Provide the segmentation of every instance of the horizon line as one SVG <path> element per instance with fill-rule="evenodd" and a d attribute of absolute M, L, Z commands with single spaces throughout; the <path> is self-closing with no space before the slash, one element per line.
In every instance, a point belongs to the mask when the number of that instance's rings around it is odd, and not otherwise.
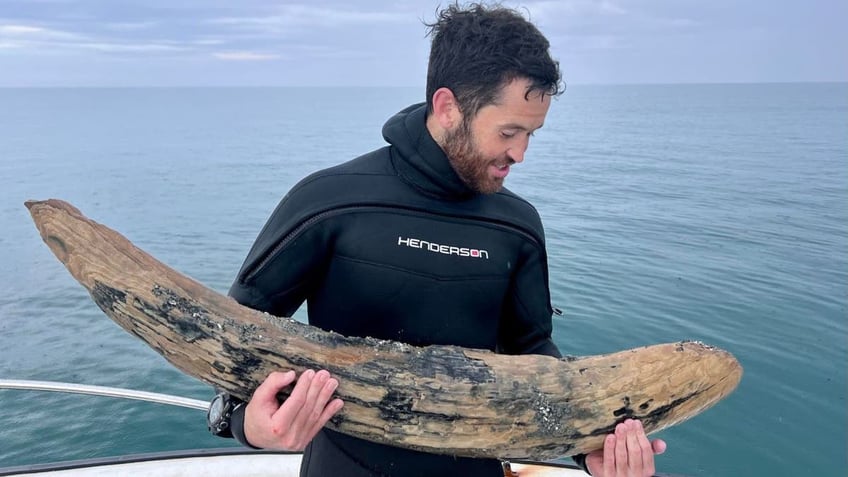
<path fill-rule="evenodd" d="M 241 84 L 219 85 L 187 84 L 185 85 L 0 85 L 0 89 L 197 89 L 206 88 L 210 89 L 249 88 L 263 89 L 284 88 L 341 89 L 339 88 L 362 89 L 370 89 L 391 88 L 398 89 L 425 88 L 424 85 L 291 85 L 247 85 Z M 757 85 L 822 84 L 848 84 L 848 80 L 799 80 L 797 81 L 727 81 L 705 82 L 632 82 L 613 83 L 609 82 L 566 83 L 566 90 L 571 86 L 697 86 L 720 85 Z"/>

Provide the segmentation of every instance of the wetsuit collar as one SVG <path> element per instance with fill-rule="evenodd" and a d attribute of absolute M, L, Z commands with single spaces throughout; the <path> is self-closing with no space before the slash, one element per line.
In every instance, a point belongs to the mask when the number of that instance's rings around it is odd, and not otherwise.
<path fill-rule="evenodd" d="M 418 103 L 401 111 L 387 121 L 383 128 L 383 135 L 386 141 L 393 145 L 398 154 L 392 154 L 395 167 L 402 179 L 425 194 L 442 198 L 457 200 L 470 198 L 476 194 L 473 190 L 469 189 L 456 173 L 444 152 L 430 134 L 426 126 L 426 103 Z"/>

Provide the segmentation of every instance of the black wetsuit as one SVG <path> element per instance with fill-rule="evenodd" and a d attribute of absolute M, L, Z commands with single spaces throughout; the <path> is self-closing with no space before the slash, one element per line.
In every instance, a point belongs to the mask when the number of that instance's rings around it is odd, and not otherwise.
<path fill-rule="evenodd" d="M 463 183 L 425 127 L 426 105 L 413 105 L 394 116 L 384 125 L 383 134 L 389 145 L 341 165 L 312 174 L 296 185 L 277 207 L 254 244 L 229 294 L 242 304 L 280 316 L 290 316 L 306 299 L 310 324 L 347 335 L 400 341 L 415 345 L 448 344 L 515 354 L 560 354 L 551 340 L 552 323 L 544 235 L 539 215 L 529 203 L 505 189 L 489 195 L 476 194 Z M 305 450 L 301 476 L 424 476 L 453 475 L 472 476 L 503 475 L 497 460 L 459 458 L 416 452 L 369 442 L 324 429 Z"/>

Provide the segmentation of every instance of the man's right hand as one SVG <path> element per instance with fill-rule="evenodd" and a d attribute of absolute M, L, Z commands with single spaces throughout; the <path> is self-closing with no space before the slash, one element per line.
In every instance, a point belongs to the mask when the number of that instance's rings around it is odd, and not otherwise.
<path fill-rule="evenodd" d="M 276 394 L 296 381 L 295 371 L 271 373 L 255 391 L 245 410 L 244 433 L 249 443 L 253 446 L 268 449 L 295 451 L 303 450 L 330 418 L 343 407 L 343 400 L 331 398 L 339 382 L 325 370 L 317 371 L 307 370 L 301 374 L 289 397 L 280 405 Z"/>

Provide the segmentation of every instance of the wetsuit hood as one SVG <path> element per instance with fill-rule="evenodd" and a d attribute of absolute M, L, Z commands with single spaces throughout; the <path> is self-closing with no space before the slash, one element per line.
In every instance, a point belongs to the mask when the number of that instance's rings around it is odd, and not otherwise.
<path fill-rule="evenodd" d="M 442 149 L 433 138 L 426 126 L 427 103 L 419 103 L 406 108 L 389 119 L 385 124 L 382 131 L 384 139 L 394 147 L 392 158 L 395 168 L 403 180 L 427 195 L 456 200 L 466 199 L 478 194 L 465 184 L 456 172 Z"/>

